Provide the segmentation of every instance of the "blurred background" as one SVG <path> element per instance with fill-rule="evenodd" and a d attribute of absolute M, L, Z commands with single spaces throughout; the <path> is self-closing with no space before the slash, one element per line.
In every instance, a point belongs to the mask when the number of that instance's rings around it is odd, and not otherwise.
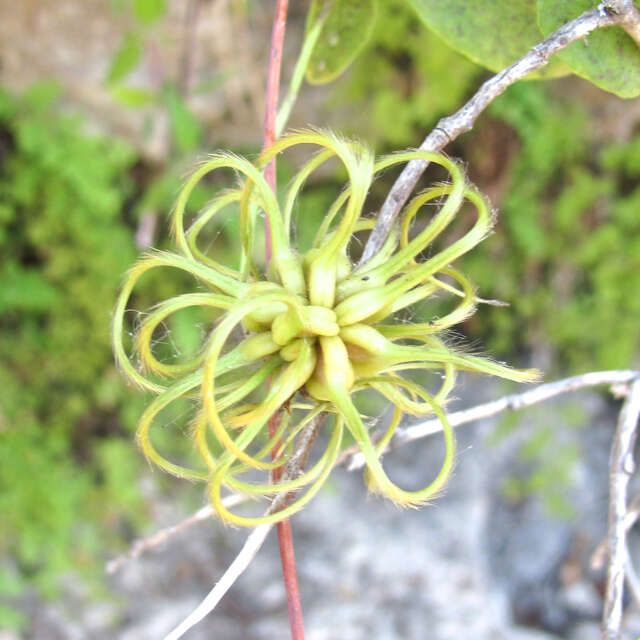
<path fill-rule="evenodd" d="M 274 2 L 261 0 L 0 0 L 0 639 L 159 638 L 192 609 L 236 553 L 246 535 L 211 521 L 197 526 L 107 578 L 103 566 L 140 536 L 178 521 L 205 503 L 201 490 L 151 471 L 134 445 L 133 431 L 147 399 L 124 383 L 114 365 L 108 337 L 111 311 L 123 274 L 144 248 L 170 248 L 167 219 L 180 183 L 195 161 L 217 148 L 254 155 L 261 147 L 265 75 Z M 342 471 L 295 524 L 303 603 L 310 638 L 427 638 L 508 638 L 596 638 L 603 574 L 588 569 L 588 557 L 604 532 L 606 513 L 606 460 L 618 402 L 593 390 L 545 407 L 463 428 L 457 474 L 448 492 L 430 508 L 406 514 L 367 496 L 360 476 Z M 500 211 L 495 233 L 461 263 L 486 297 L 508 301 L 510 308 L 484 307 L 456 330 L 474 346 L 514 365 L 540 367 L 547 381 L 574 373 L 639 366 L 640 274 L 640 99 L 622 100 L 574 76 L 516 84 L 492 104 L 474 129 L 446 150 L 465 162 L 469 174 Z M 330 85 L 303 85 L 289 125 L 328 127 L 367 140 L 379 154 L 418 145 L 439 118 L 458 108 L 490 73 L 452 50 L 422 25 L 404 0 L 382 1 L 372 37 L 348 71 Z M 277 548 L 271 543 L 213 616 L 187 638 L 287 638 Z M 302 203 L 305 219 L 319 220 L 340 187 L 340 176 L 326 172 L 313 178 Z M 285 47 L 283 84 L 286 89 L 303 37 L 307 2 L 291 2 Z M 426 443 L 396 454 L 399 479 L 412 482 L 439 449 Z M 458 392 L 458 407 L 499 397 L 513 386 L 469 378 Z M 185 353 L 199 344 L 201 327 L 185 313 L 170 328 L 172 341 Z M 212 234 L 218 256 L 231 260 L 239 241 L 233 221 L 224 221 Z M 181 282 L 155 278 L 143 292 L 152 300 L 178 292 Z M 161 436 L 172 442 L 186 427 L 177 414 Z M 372 193 L 371 212 L 382 202 L 393 176 Z M 217 188 L 212 182 L 194 196 L 203 204 Z M 293 167 L 279 165 L 280 183 L 285 183 Z M 638 633 L 632 607 L 627 626 Z"/>

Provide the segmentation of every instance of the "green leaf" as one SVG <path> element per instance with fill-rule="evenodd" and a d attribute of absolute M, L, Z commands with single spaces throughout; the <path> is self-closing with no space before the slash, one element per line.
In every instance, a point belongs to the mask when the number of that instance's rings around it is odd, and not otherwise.
<path fill-rule="evenodd" d="M 141 88 L 126 86 L 117 86 L 112 88 L 111 92 L 114 98 L 124 105 L 133 108 L 140 108 L 148 105 L 154 101 L 155 97 L 153 92 Z"/>
<path fill-rule="evenodd" d="M 134 70 L 139 63 L 141 59 L 143 51 L 142 44 L 137 34 L 129 31 L 124 37 L 120 47 L 112 60 L 110 68 L 107 77 L 107 84 L 114 84 L 122 80 Z"/>
<path fill-rule="evenodd" d="M 151 24 L 166 14 L 167 6 L 166 0 L 134 0 L 133 11 L 136 18 L 142 23 L 147 25 Z"/>
<path fill-rule="evenodd" d="M 309 10 L 306 29 L 307 34 L 317 21 L 324 19 L 324 24 L 317 43 L 310 58 L 306 76 L 307 81 L 312 84 L 321 84 L 328 83 L 345 71 L 366 44 L 372 34 L 377 10 L 377 0 L 313 0 Z"/>
<path fill-rule="evenodd" d="M 170 123 L 172 135 L 177 148 L 182 152 L 186 152 L 194 150 L 200 143 L 202 139 L 202 130 L 199 122 L 175 88 L 170 86 L 165 89 L 165 97 Z"/>
<path fill-rule="evenodd" d="M 610 27 L 592 32 L 586 39 L 574 43 L 557 54 L 576 74 L 590 81 L 597 86 L 622 98 L 631 98 L 640 95 L 640 49 L 631 37 L 620 27 Z M 585 11 L 594 8 L 596 3 L 592 0 L 538 0 L 538 22 L 543 33 L 548 34 Z"/>
<path fill-rule="evenodd" d="M 489 3 L 485 0 L 408 0 L 424 23 L 454 49 L 463 54 L 473 61 L 493 71 L 499 71 L 505 68 L 526 54 L 529 49 L 544 38 L 536 23 L 536 0 L 493 0 Z M 570 71 L 559 61 L 552 59 L 548 65 L 539 71 L 528 75 L 527 79 L 555 77 L 565 75 Z"/>

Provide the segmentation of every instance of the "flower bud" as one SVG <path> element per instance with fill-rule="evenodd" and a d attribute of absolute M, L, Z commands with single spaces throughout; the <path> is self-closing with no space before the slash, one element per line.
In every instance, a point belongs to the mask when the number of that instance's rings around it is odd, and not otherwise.
<path fill-rule="evenodd" d="M 321 354 L 312 377 L 307 383 L 307 391 L 319 400 L 328 400 L 331 396 L 331 389 L 336 388 L 348 391 L 353 386 L 355 379 L 353 368 L 349 360 L 348 353 L 343 341 L 337 336 L 322 336 L 318 338 Z"/>
<path fill-rule="evenodd" d="M 378 290 L 366 290 L 354 294 L 345 300 L 339 303 L 335 308 L 336 315 L 339 323 L 342 327 L 360 322 L 367 319 L 377 313 L 390 303 L 389 296 Z"/>

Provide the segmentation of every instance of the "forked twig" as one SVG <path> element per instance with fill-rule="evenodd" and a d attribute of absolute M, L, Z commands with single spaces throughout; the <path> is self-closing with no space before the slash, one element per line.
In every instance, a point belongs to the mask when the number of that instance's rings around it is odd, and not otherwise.
<path fill-rule="evenodd" d="M 640 417 L 640 379 L 636 379 L 629 387 L 629 391 L 620 414 L 611 452 L 609 467 L 609 495 L 608 542 L 608 554 L 609 558 L 606 589 L 602 623 L 602 640 L 618 640 L 622 618 L 622 603 L 625 575 L 625 568 L 629 561 L 626 539 L 627 493 L 628 482 L 635 469 L 633 450 L 636 438 L 638 421 Z"/>

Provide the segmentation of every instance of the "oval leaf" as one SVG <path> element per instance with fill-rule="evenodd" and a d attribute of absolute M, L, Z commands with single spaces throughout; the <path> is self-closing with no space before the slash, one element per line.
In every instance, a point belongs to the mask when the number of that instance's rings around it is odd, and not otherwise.
<path fill-rule="evenodd" d="M 137 34 L 130 32 L 125 35 L 120 47 L 112 60 L 109 71 L 107 75 L 107 84 L 114 84 L 122 80 L 136 68 L 140 61 L 143 53 L 142 44 Z"/>
<path fill-rule="evenodd" d="M 421 20 L 455 50 L 463 54 L 473 61 L 493 71 L 499 71 L 505 68 L 526 54 L 528 50 L 544 38 L 538 27 L 536 17 L 536 0 L 493 0 L 489 3 L 485 0 L 409 0 Z M 531 74 L 526 78 L 546 78 L 569 74 L 569 69 L 559 61 L 552 59 L 548 65 L 539 71 Z"/>
<path fill-rule="evenodd" d="M 341 74 L 355 58 L 368 41 L 373 31 L 376 13 L 377 0 L 312 0 L 307 20 L 307 34 L 317 20 L 324 19 L 324 25 L 310 59 L 306 76 L 308 82 L 312 84 L 323 84 L 329 82 Z"/>
<path fill-rule="evenodd" d="M 576 74 L 590 81 L 597 86 L 622 98 L 631 98 L 640 95 L 640 49 L 631 37 L 620 27 L 609 27 L 592 32 L 584 41 L 576 42 L 557 54 Z M 545 34 L 550 33 L 589 9 L 593 9 L 596 3 L 592 0 L 538 0 L 538 19 L 540 27 Z"/>

